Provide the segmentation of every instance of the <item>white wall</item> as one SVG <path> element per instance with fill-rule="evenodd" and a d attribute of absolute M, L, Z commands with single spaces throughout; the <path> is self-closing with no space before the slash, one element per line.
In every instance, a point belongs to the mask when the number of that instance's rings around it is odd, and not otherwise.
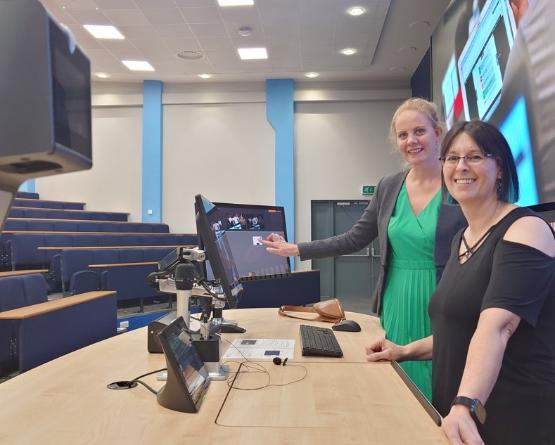
<path fill-rule="evenodd" d="M 90 170 L 36 179 L 36 190 L 42 199 L 85 202 L 87 210 L 104 211 L 130 212 L 129 221 L 141 221 L 142 113 L 142 107 L 123 107 L 93 108 L 92 119 L 93 153 L 93 166 Z"/>
<path fill-rule="evenodd" d="M 274 204 L 274 133 L 266 118 L 265 103 L 233 103 L 168 105 L 164 105 L 164 146 L 163 205 L 164 221 L 169 224 L 172 231 L 181 232 L 196 232 L 194 218 L 193 204 L 195 194 L 202 193 L 211 201 L 232 202 L 242 202 L 252 204 Z"/>
<path fill-rule="evenodd" d="M 274 204 L 274 132 L 266 119 L 265 88 L 264 83 L 226 84 L 207 83 L 202 85 L 164 85 L 163 219 L 174 232 L 194 232 L 193 200 L 195 193 L 202 193 L 211 200 L 266 204 Z M 315 84 L 297 85 L 295 93 L 296 109 L 296 240 L 310 240 L 310 202 L 314 199 L 356 199 L 361 197 L 359 190 L 361 184 L 374 184 L 384 175 L 398 170 L 401 164 L 387 140 L 389 122 L 394 109 L 411 92 L 400 87 L 356 85 L 352 83 Z M 141 221 L 142 85 L 102 83 L 93 87 L 93 170 L 36 180 L 36 190 L 46 199 L 85 201 L 88 209 L 131 212 L 130 221 Z"/>
<path fill-rule="evenodd" d="M 388 132 L 391 118 L 394 111 L 402 101 L 398 99 L 390 100 L 381 99 L 355 102 L 297 102 L 295 119 L 296 129 L 296 236 L 298 241 L 311 241 L 311 200 L 361 199 L 360 185 L 376 185 L 382 176 L 401 170 L 402 166 L 400 158 L 388 140 Z M 296 269 L 310 269 L 310 261 L 300 262 Z"/>

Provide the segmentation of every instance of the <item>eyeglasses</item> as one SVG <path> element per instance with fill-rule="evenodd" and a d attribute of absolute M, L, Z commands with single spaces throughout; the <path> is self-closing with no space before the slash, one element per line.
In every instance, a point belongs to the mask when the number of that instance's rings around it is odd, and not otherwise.
<path fill-rule="evenodd" d="M 462 156 L 452 155 L 448 155 L 440 157 L 439 159 L 444 165 L 451 166 L 457 166 L 459 162 L 462 158 L 467 163 L 471 165 L 477 165 L 483 162 L 487 158 L 491 158 L 495 155 L 488 153 L 481 154 L 475 153 L 477 154 L 470 154 Z"/>

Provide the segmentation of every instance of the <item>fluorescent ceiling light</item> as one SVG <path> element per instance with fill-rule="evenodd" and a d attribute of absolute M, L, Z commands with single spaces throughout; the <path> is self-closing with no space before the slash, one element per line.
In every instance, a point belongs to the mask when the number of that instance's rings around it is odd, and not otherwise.
<path fill-rule="evenodd" d="M 202 73 L 204 74 L 198 74 L 198 78 L 199 77 L 203 79 L 208 79 L 212 78 L 212 74 Z"/>
<path fill-rule="evenodd" d="M 109 25 L 82 25 L 86 30 L 97 39 L 126 39 L 116 27 Z"/>
<path fill-rule="evenodd" d="M 101 72 L 97 72 L 96 74 L 95 72 L 96 77 L 103 79 L 109 78 L 109 75 L 106 73 Z"/>
<path fill-rule="evenodd" d="M 134 71 L 155 71 L 154 67 L 148 62 L 146 61 L 123 60 L 122 62 L 129 70 Z"/>
<path fill-rule="evenodd" d="M 223 7 L 238 6 L 253 6 L 254 4 L 254 0 L 218 0 L 218 2 L 219 6 Z"/>
<path fill-rule="evenodd" d="M 267 50 L 263 47 L 259 48 L 238 48 L 239 55 L 242 60 L 246 60 L 267 59 L 268 57 Z"/>
<path fill-rule="evenodd" d="M 347 13 L 352 16 L 359 16 L 365 14 L 367 10 L 366 9 L 365 7 L 359 6 L 353 6 L 347 9 Z"/>
<path fill-rule="evenodd" d="M 353 48 L 345 48 L 340 50 L 340 53 L 347 56 L 356 54 L 358 51 L 357 49 Z"/>
<path fill-rule="evenodd" d="M 305 75 L 307 78 L 315 78 L 319 76 L 319 73 L 315 72 L 309 72 L 305 73 Z"/>

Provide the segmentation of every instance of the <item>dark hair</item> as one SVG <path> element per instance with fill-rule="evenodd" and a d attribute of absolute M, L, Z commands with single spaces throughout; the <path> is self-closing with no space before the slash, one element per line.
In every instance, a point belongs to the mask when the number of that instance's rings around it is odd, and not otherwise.
<path fill-rule="evenodd" d="M 501 171 L 501 180 L 497 192 L 498 199 L 502 201 L 514 203 L 519 199 L 519 185 L 516 167 L 509 144 L 501 132 L 494 126 L 486 122 L 478 120 L 464 121 L 455 123 L 445 136 L 442 143 L 440 152 L 442 158 L 447 154 L 456 137 L 462 133 L 464 133 L 471 137 L 483 153 L 491 154 L 496 161 Z M 450 203 L 454 201 L 448 192 L 445 186 L 445 182 L 442 175 L 443 195 Z"/>

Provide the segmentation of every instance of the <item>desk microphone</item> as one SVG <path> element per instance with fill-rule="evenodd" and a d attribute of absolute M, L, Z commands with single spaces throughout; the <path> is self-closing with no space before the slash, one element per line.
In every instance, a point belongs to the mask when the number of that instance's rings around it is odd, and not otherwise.
<path fill-rule="evenodd" d="M 285 366 L 287 362 L 288 358 L 286 357 L 282 363 L 282 359 L 279 357 L 277 356 L 273 358 L 273 362 L 274 364 L 279 366 L 280 365 Z"/>

